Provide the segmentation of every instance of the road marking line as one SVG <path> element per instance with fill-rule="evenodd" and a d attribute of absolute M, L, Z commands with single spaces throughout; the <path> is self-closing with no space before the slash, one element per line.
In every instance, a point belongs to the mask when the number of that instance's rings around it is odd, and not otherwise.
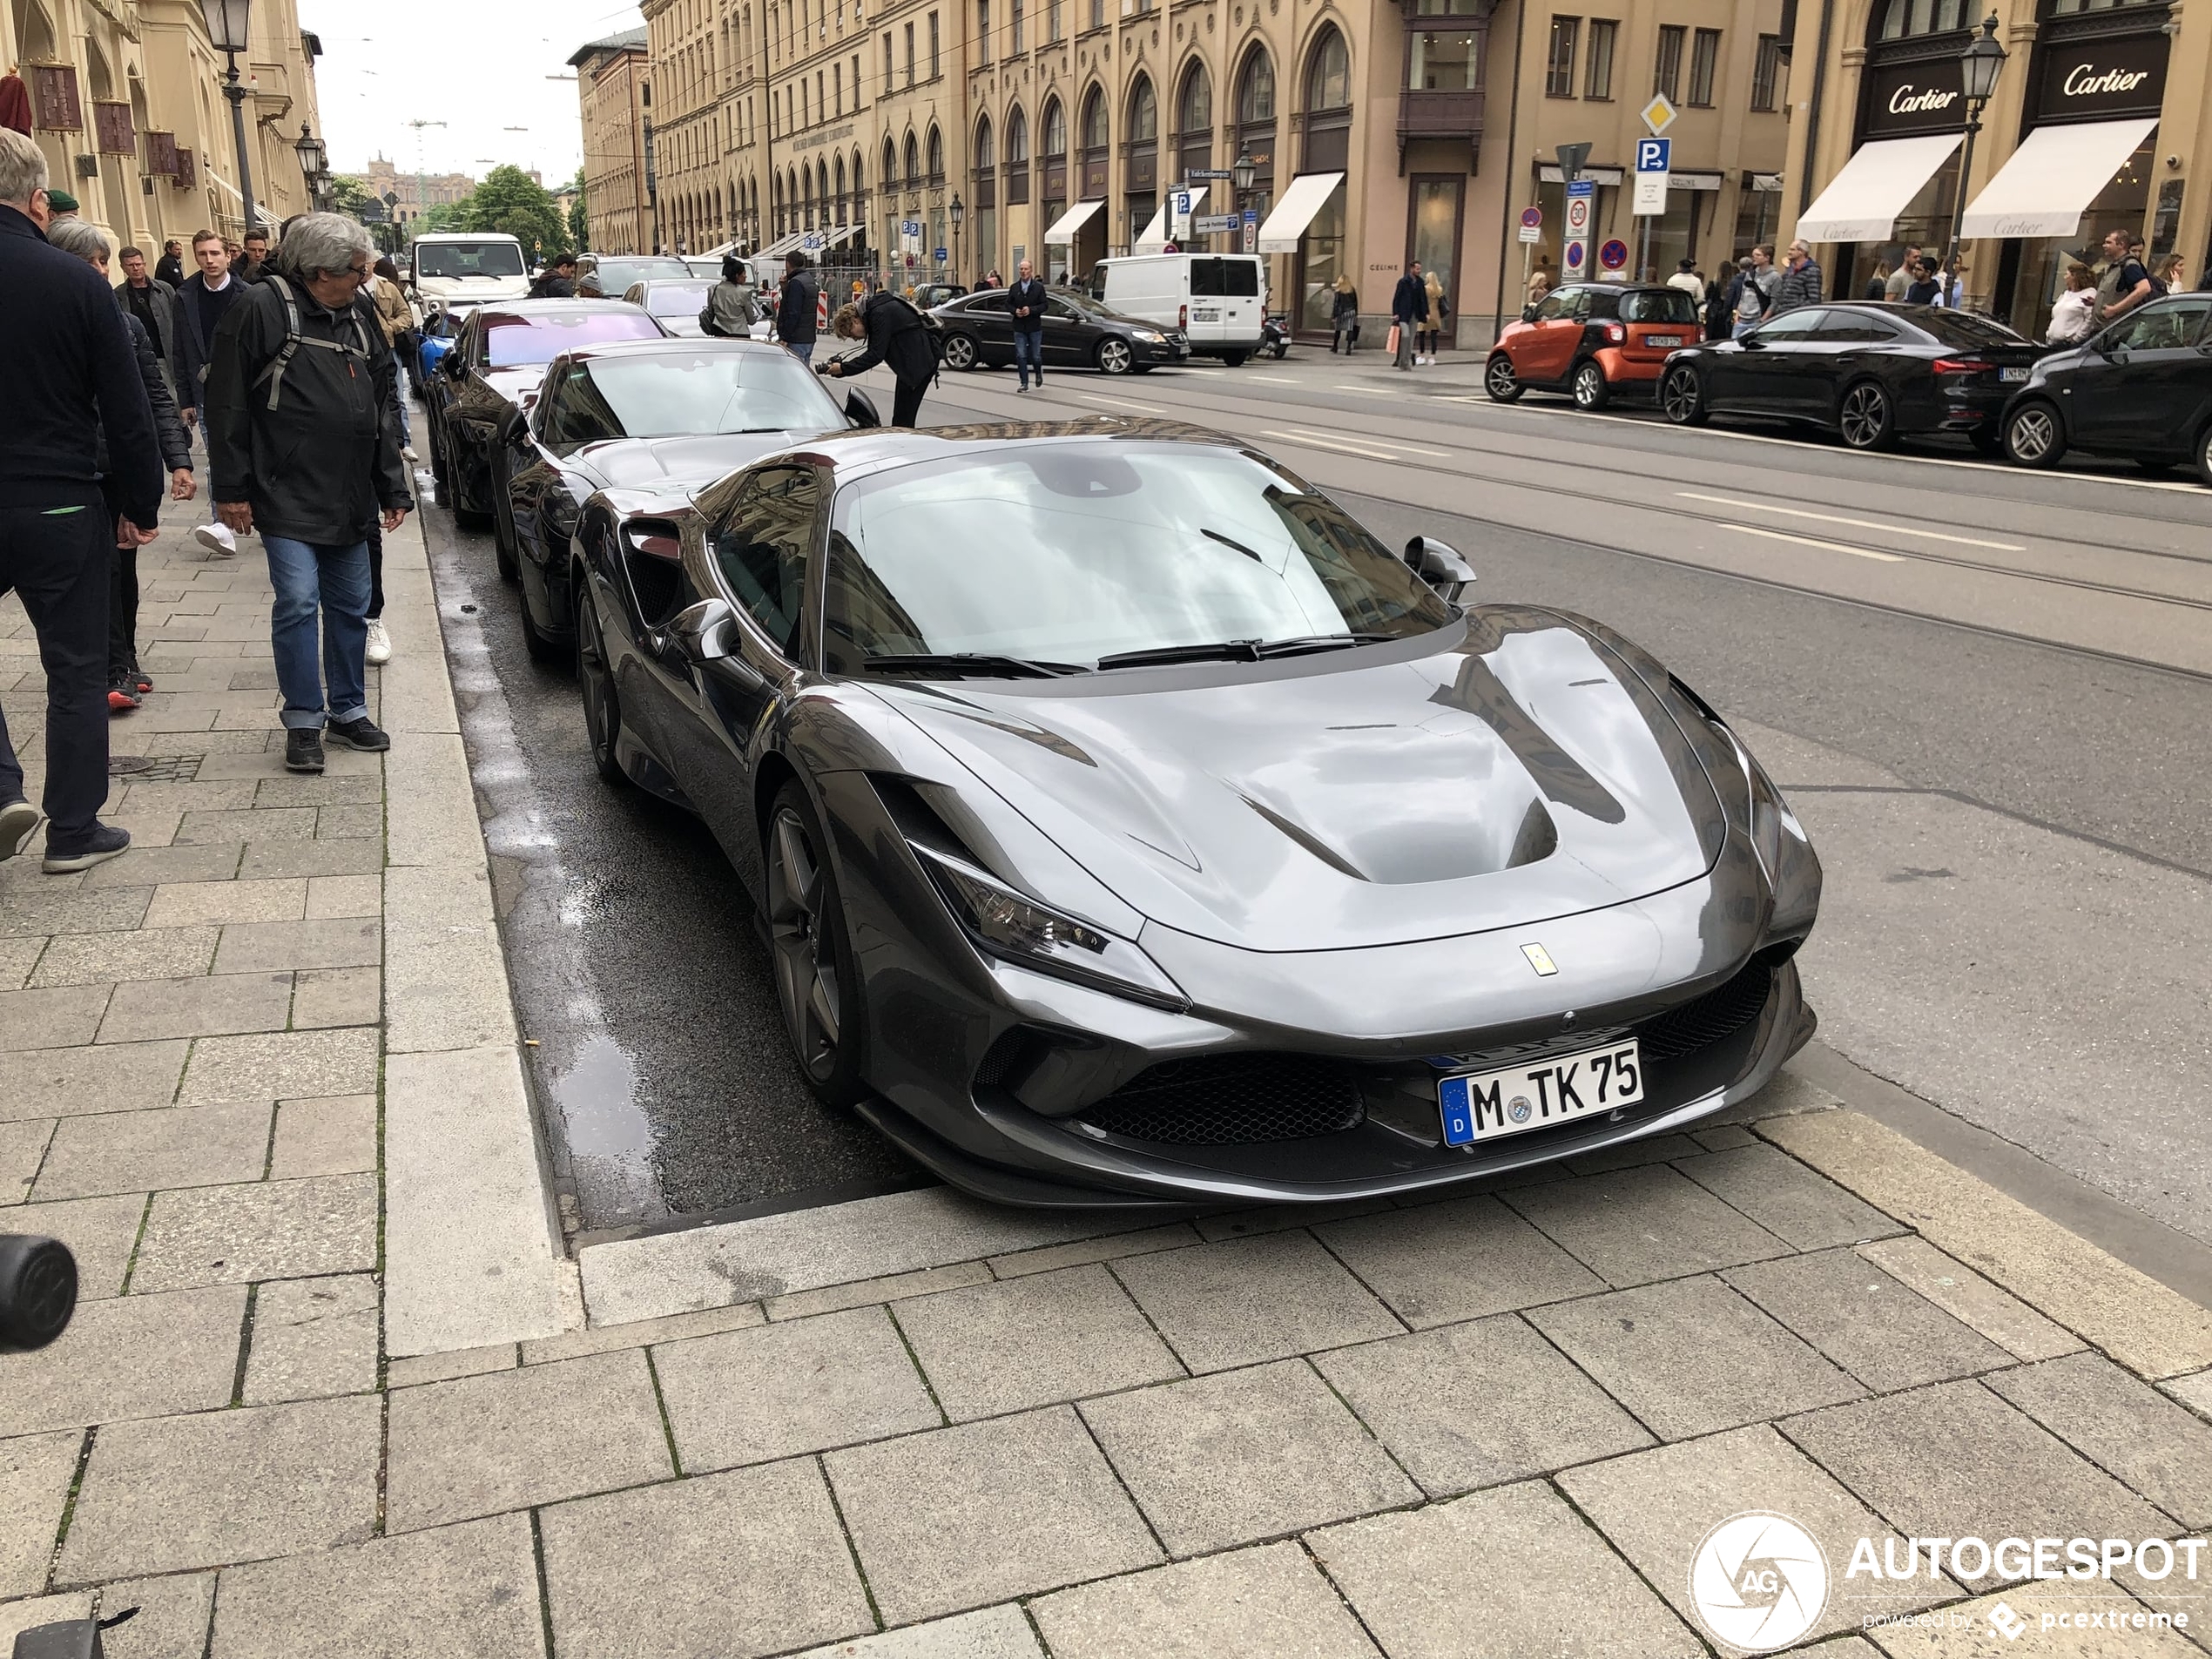
<path fill-rule="evenodd" d="M 1855 547 L 1842 543 L 1752 526 L 1718 521 L 1718 526 L 1757 536 L 1848 554 L 1880 562 L 1905 562 L 1905 556 Z"/>
<path fill-rule="evenodd" d="M 1751 510 L 1856 527 L 1974 547 L 2019 553 L 2027 550 L 2024 545 L 1949 535 L 1875 521 L 1783 507 L 1689 491 L 1676 491 L 1677 497 Z"/>
<path fill-rule="evenodd" d="M 1277 438 L 1298 446 L 1328 448 L 1366 459 L 1387 462 L 1403 462 L 1402 456 L 1384 449 L 1359 446 L 1340 439 L 1315 437 L 1291 431 L 1263 429 L 1263 435 Z"/>
<path fill-rule="evenodd" d="M 1155 415 L 1165 413 L 1163 408 L 1105 395 L 1088 394 L 1078 394 L 1077 396 L 1084 401 L 1116 405 Z"/>
<path fill-rule="evenodd" d="M 1357 441 L 1380 447 L 1403 450 L 1441 459 L 1453 458 L 1451 452 L 1427 448 L 1394 439 L 1364 435 Z M 1291 428 L 1293 434 L 1333 441 L 1341 441 L 1333 434 L 1318 433 L 1311 428 Z"/>
<path fill-rule="evenodd" d="M 1294 377 L 1247 373 L 1241 377 L 1246 380 L 1286 385 L 1302 385 L 1306 383 Z"/>
<path fill-rule="evenodd" d="M 1395 396 L 1397 392 L 1392 388 L 1338 383 L 1332 388 L 1362 395 Z"/>

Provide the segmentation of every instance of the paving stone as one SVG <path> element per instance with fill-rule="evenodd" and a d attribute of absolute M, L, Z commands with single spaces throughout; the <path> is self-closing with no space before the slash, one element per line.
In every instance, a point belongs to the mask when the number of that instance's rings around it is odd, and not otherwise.
<path fill-rule="evenodd" d="M 1211 1242 L 1232 1238 L 1251 1237 L 1301 1228 L 1314 1228 L 1322 1223 L 1392 1211 L 1397 1206 L 1386 1197 L 1311 1204 L 1278 1204 L 1256 1206 L 1200 1216 L 1193 1224 L 1202 1238 Z"/>
<path fill-rule="evenodd" d="M 376 1387 L 378 1373 L 380 1291 L 373 1274 L 270 1282 L 258 1291 L 242 1399 L 246 1405 L 357 1393 Z"/>
<path fill-rule="evenodd" d="M 9 1231 L 53 1237 L 69 1246 L 77 1260 L 80 1303 L 121 1295 L 146 1207 L 146 1194 L 142 1191 L 26 1204 L 13 1211 L 8 1219 Z"/>
<path fill-rule="evenodd" d="M 382 927 L 374 918 L 342 918 L 332 920 L 249 923 L 226 927 L 216 958 L 216 972 L 337 968 L 376 965 L 382 961 Z"/>
<path fill-rule="evenodd" d="M 390 1395 L 386 1523 L 391 1532 L 407 1531 L 673 1476 L 666 1440 L 644 1352 L 631 1350 L 401 1390 Z"/>
<path fill-rule="evenodd" d="M 382 1008 L 381 970 L 374 967 L 300 971 L 295 976 L 291 1022 L 295 1030 L 376 1024 Z"/>
<path fill-rule="evenodd" d="M 1089 1400 L 1080 1410 L 1171 1555 L 1189 1555 L 1273 1536 L 1419 1500 L 1420 1492 L 1304 1360 L 1295 1359 Z"/>
<path fill-rule="evenodd" d="M 833 1453 L 823 1460 L 874 1601 L 886 1622 L 903 1623 L 1157 1563 L 1163 1558 L 1149 1531 L 1072 1408 L 1057 1406 L 1038 1412 L 953 1427 Z"/>
<path fill-rule="evenodd" d="M 222 1575 L 212 1650 L 222 1659 L 543 1659 L 546 1651 L 530 1525 L 527 1515 L 513 1514 L 328 1551 L 228 1568 Z"/>
<path fill-rule="evenodd" d="M 84 1435 L 72 1430 L 0 1440 L 0 1598 L 34 1595 L 44 1588 L 49 1563 L 76 1470 Z"/>
<path fill-rule="evenodd" d="M 1717 1279 L 1703 1276 L 1531 1311 L 1526 1317 L 1642 1422 L 1664 1440 L 1686 1438 L 1855 1398 L 1863 1392 L 1851 1379 Z"/>
<path fill-rule="evenodd" d="M 198 975 L 209 972 L 218 940 L 218 929 L 210 927 L 118 933 L 60 935 L 51 941 L 31 976 L 32 986 L 87 985 Z"/>
<path fill-rule="evenodd" d="M 1370 1518 L 1318 1532 L 1306 1540 L 1318 1559 L 1392 1659 L 1521 1659 L 1539 1653 L 1549 1659 L 1702 1659 L 1706 1648 L 1554 1492 L 1538 1483 L 1522 1483 L 1403 1514 Z"/>
<path fill-rule="evenodd" d="M 1991 1376 L 1986 1382 L 1993 1391 L 2188 1527 L 2212 1524 L 2212 1430 L 2185 1409 L 2096 1353 L 2085 1352 Z"/>
<path fill-rule="evenodd" d="M 2085 1345 L 2076 1337 L 1923 1239 L 1909 1236 L 1864 1244 L 1857 1252 L 2020 1359 L 2035 1361 L 2080 1351 Z"/>
<path fill-rule="evenodd" d="M 2170 1379 L 2160 1385 L 2162 1391 L 2203 1417 L 2212 1418 L 2212 1370 Z"/>
<path fill-rule="evenodd" d="M 94 1595 L 85 1590 L 0 1604 L 0 1642 L 6 1642 L 12 1652 L 15 1637 L 24 1630 L 36 1629 L 49 1623 L 81 1620 L 91 1615 Z"/>
<path fill-rule="evenodd" d="M 765 1318 L 758 1304 L 745 1303 L 727 1307 L 624 1324 L 591 1327 L 521 1344 L 522 1363 L 532 1365 L 629 1348 L 665 1343 L 759 1325 Z"/>
<path fill-rule="evenodd" d="M 1602 1291 L 1606 1284 L 1494 1197 L 1477 1196 L 1327 1224 L 1315 1230 L 1331 1250 L 1406 1324 L 1417 1329 Z"/>
<path fill-rule="evenodd" d="M 759 1462 L 940 1426 L 943 1420 L 888 1317 L 880 1307 L 867 1307 L 672 1343 L 654 1350 L 654 1363 L 678 1457 L 686 1473 Z"/>
<path fill-rule="evenodd" d="M 132 838 L 132 859 L 145 850 L 168 847 L 174 842 L 183 816 L 179 813 L 127 813 L 111 809 L 102 812 L 102 819 L 129 833 Z M 111 886 L 126 886 L 130 883 L 114 882 Z M 128 858 L 116 861 L 127 866 Z"/>
<path fill-rule="evenodd" d="M 23 989 L 48 941 L 44 935 L 0 937 L 0 992 Z"/>
<path fill-rule="evenodd" d="M 518 1364 L 518 1344 L 508 1342 L 448 1352 L 388 1359 L 386 1372 L 387 1386 L 394 1389 L 468 1377 L 514 1367 Z"/>
<path fill-rule="evenodd" d="M 376 1522 L 381 1401 L 372 1394 L 109 1425 L 96 1440 L 57 1573 L 58 1581 L 77 1583 L 325 1549 L 368 1540 Z"/>
<path fill-rule="evenodd" d="M 2006 1619 L 2005 1627 L 2021 1635 L 2034 1631 L 2036 1639 L 2028 1644 L 2037 1659 L 2201 1659 L 2204 1649 L 2170 1629 L 2154 1629 L 2147 1614 L 2141 1628 L 2117 1629 L 2108 1622 L 2118 1616 L 2131 1620 L 2144 1610 L 2139 1602 L 2101 1583 L 2061 1581 L 2020 1584 L 1948 1608 L 1943 1626 L 1893 1626 L 1874 1632 L 1889 1659 L 2008 1659 L 2023 1649 L 1992 1620 L 2005 1608 L 2020 1625 Z M 2101 1614 L 2106 1622 L 2097 1628 L 2045 1627 L 2045 1619 L 2088 1620 Z M 2200 1624 L 2201 1613 L 2191 1613 L 2191 1627 Z"/>
<path fill-rule="evenodd" d="M 1020 1606 L 1007 1604 L 807 1650 L 792 1659 L 1044 1659 L 1044 1653 Z"/>
<path fill-rule="evenodd" d="M 1507 1202 L 1616 1288 L 1693 1274 L 1789 1253 L 1788 1245 L 1672 1168 L 1662 1164 L 1514 1190 Z"/>
<path fill-rule="evenodd" d="M 374 1171 L 377 1164 L 377 1103 L 375 1096 L 367 1094 L 318 1099 L 288 1100 L 278 1104 L 269 1175 L 272 1180 Z"/>
<path fill-rule="evenodd" d="M 127 981 L 117 986 L 99 1029 L 99 1041 L 109 1042 L 280 1031 L 287 1028 L 293 996 L 292 975 L 280 973 L 214 975 Z"/>
<path fill-rule="evenodd" d="M 1575 1175 L 1596 1175 L 1702 1153 L 1704 1149 L 1686 1134 L 1670 1133 L 1632 1139 L 1566 1160 L 1566 1168 Z"/>
<path fill-rule="evenodd" d="M 68 1049 L 51 1049 L 0 1054 L 0 1121 L 148 1109 L 172 1103 L 188 1048 L 185 1042 L 174 1041 Z"/>
<path fill-rule="evenodd" d="M 0 934 L 18 936 L 129 931 L 141 927 L 152 889 L 144 887 L 82 890 L 42 887 L 12 892 L 6 906 L 0 907 Z"/>
<path fill-rule="evenodd" d="M 173 883 L 157 887 L 146 914 L 146 927 L 166 927 L 297 921 L 304 916 L 307 887 L 304 879 L 231 879 L 218 880 Z"/>
<path fill-rule="evenodd" d="M 219 1106 L 171 1109 L 63 1119 L 50 1147 L 34 1197 L 42 1201 L 119 1193 L 142 1194 L 151 1190 L 260 1181 L 266 1158 L 271 1108 L 258 1103 L 240 1103 Z"/>
<path fill-rule="evenodd" d="M 260 808 L 348 805 L 373 805 L 381 808 L 383 791 L 382 779 L 373 775 L 325 775 L 318 777 L 280 776 L 262 779 L 252 803 Z"/>
<path fill-rule="evenodd" d="M 1501 1316 L 1317 1356 L 1315 1366 L 1414 1479 L 1433 1497 L 1506 1482 L 1649 1446 L 1653 1438 L 1560 1353 L 1517 1318 Z"/>
<path fill-rule="evenodd" d="M 1138 1653 L 1149 1659 L 1216 1659 L 1224 1655 L 1267 1656 L 1267 1659 L 1379 1659 L 1376 1649 L 1332 1588 L 1296 1544 L 1283 1542 L 1172 1565 L 1052 1594 L 1030 1607 L 1056 1659 L 1115 1659 Z"/>
<path fill-rule="evenodd" d="M 878 1305 L 989 1281 L 989 1270 L 979 1262 L 966 1262 L 860 1280 L 770 1298 L 759 1305 L 770 1320 L 786 1320 L 860 1306 Z"/>
<path fill-rule="evenodd" d="M 948 1418 L 957 1422 L 1182 1377 L 1185 1373 L 1120 1285 L 1103 1266 L 1090 1264 L 901 1302 L 895 1315 Z"/>
<path fill-rule="evenodd" d="M 111 993 L 105 985 L 0 992 L 0 1050 L 19 1050 L 89 1043 L 97 1031 Z"/>
<path fill-rule="evenodd" d="M 198 1104 L 239 1099 L 317 1098 L 374 1091 L 378 1082 L 378 1042 L 374 1030 L 342 1029 L 229 1036 L 199 1040 L 194 1044 L 191 1064 L 179 1092 L 179 1103 Z"/>
<path fill-rule="evenodd" d="M 368 1270 L 375 1264 L 378 1184 L 372 1175 L 350 1175 L 156 1193 L 145 1227 L 132 1283 L 133 1291 L 153 1291 L 282 1278 L 302 1278 Z"/>
<path fill-rule="evenodd" d="M 1905 1227 L 1777 1148 L 1764 1143 L 1757 1143 L 1681 1159 L 1675 1167 L 1776 1236 L 1801 1250 L 1853 1244 L 1905 1232 Z"/>
<path fill-rule="evenodd" d="M 249 839 L 238 872 L 241 878 L 324 877 L 362 875 L 381 871 L 384 861 L 383 848 L 379 845 L 357 841 L 316 841 L 307 839 Z"/>
<path fill-rule="evenodd" d="M 1586 1519 L 1594 1523 L 1693 1627 L 1702 1621 L 1689 1595 L 1693 1554 L 1712 1527 L 1747 1510 L 1778 1513 L 1804 1527 L 1829 1553 L 1831 1575 L 1826 1608 L 1805 1640 L 1858 1629 L 1865 1618 L 1918 1610 L 1953 1598 L 1959 1591 L 1949 1581 L 1922 1575 L 1908 1580 L 1845 1576 L 1844 1569 L 1861 1537 L 1903 1561 L 1904 1542 L 1850 1494 L 1766 1424 L 1761 1424 L 1681 1445 L 1664 1447 L 1561 1473 L 1556 1482 Z"/>
<path fill-rule="evenodd" d="M 179 813 L 195 811 L 240 809 L 253 806 L 254 786 L 250 782 L 233 780 L 137 783 L 127 782 L 123 799 L 124 807 L 132 811 Z"/>
<path fill-rule="evenodd" d="M 1170 1249 L 1200 1242 L 1197 1232 L 1190 1224 L 1178 1222 L 1163 1226 L 994 1257 L 987 1263 L 994 1276 L 1004 1279 Z"/>
<path fill-rule="evenodd" d="M 1401 1324 L 1309 1234 L 1291 1232 L 1226 1241 L 1117 1261 L 1113 1269 L 1190 1370 L 1198 1373 L 1401 1333 Z"/>
<path fill-rule="evenodd" d="M 1913 1537 L 2152 1537 L 2170 1530 L 2160 1514 L 1979 1382 L 1966 1379 L 1790 1418 L 1780 1426 L 1788 1437 L 1899 1529 Z"/>
<path fill-rule="evenodd" d="M 30 1119 L 16 1122 L 0 1122 L 0 1208 L 24 1203 L 50 1143 L 57 1119 Z"/>
<path fill-rule="evenodd" d="M 104 1632 L 101 1642 L 107 1659 L 169 1659 L 201 1655 L 206 1649 L 217 1580 L 216 1573 L 204 1572 L 111 1582 L 100 1590 L 99 1617 L 111 1619 L 132 1608 L 138 1610 L 128 1621 Z"/>
<path fill-rule="evenodd" d="M 1891 1392 L 1986 1371 L 2013 1363 L 2011 1355 L 1850 1250 L 1834 1250 L 1758 1264 L 1723 1273 L 1725 1281 L 1875 1392 Z"/>
<path fill-rule="evenodd" d="M 873 1629 L 874 1621 L 819 1470 L 811 1460 L 799 1460 L 557 1505 L 543 1514 L 546 1576 L 556 1649 L 577 1654 L 651 1653 L 658 1659 L 745 1659 Z"/>
<path fill-rule="evenodd" d="M 1707 1150 L 1718 1151 L 1762 1144 L 1750 1130 L 1737 1123 L 1720 1123 L 1690 1131 L 1692 1138 Z"/>
<path fill-rule="evenodd" d="M 381 838 L 384 833 L 384 809 L 381 801 L 373 805 L 325 806 L 317 808 L 317 839 Z"/>
<path fill-rule="evenodd" d="M 313 840 L 315 832 L 315 808 L 246 810 L 194 811 L 184 813 L 175 837 L 178 843 L 258 842 Z"/>
<path fill-rule="evenodd" d="M 383 902 L 383 886 L 381 875 L 371 873 L 313 877 L 308 880 L 306 914 L 307 920 L 328 920 L 381 915 Z"/>

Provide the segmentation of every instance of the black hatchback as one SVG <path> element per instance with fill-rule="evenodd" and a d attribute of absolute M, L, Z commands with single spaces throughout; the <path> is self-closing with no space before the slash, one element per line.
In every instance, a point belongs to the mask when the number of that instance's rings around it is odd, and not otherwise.
<path fill-rule="evenodd" d="M 1807 306 L 1777 315 L 1738 340 L 1706 342 L 1670 356 L 1658 391 L 1661 410 L 1676 425 L 1699 425 L 1714 414 L 1748 415 L 1812 425 L 1837 432 L 1854 449 L 1888 448 L 1900 435 L 1952 433 L 1966 436 L 1984 454 L 1998 453 L 2001 411 L 2044 349 L 2002 324 L 1974 314 L 1923 306 L 1854 303 Z"/>
<path fill-rule="evenodd" d="M 2003 416 L 2003 445 L 2008 459 L 2023 467 L 2049 468 L 2070 448 L 2094 455 L 2127 457 L 2149 467 L 2191 464 L 2202 482 L 2212 486 L 2212 293 L 2191 293 L 2154 300 L 2118 320 L 2080 345 L 2061 347 L 2041 357 L 2010 401 Z"/>

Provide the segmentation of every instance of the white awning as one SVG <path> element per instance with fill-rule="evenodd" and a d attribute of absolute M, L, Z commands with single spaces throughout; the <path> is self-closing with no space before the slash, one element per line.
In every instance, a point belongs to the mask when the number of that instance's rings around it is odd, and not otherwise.
<path fill-rule="evenodd" d="M 1169 239 L 1167 232 L 1168 206 L 1164 192 L 1162 203 L 1131 247 L 1132 254 L 1155 254 L 1163 251 L 1163 245 Z M 1203 210 L 1209 186 L 1204 183 L 1194 183 L 1189 186 L 1191 201 L 1190 210 L 1193 219 Z"/>
<path fill-rule="evenodd" d="M 1344 179 L 1343 172 L 1298 175 L 1293 179 L 1276 206 L 1258 228 L 1258 248 L 1262 253 L 1294 253 L 1310 224 Z"/>
<path fill-rule="evenodd" d="M 1962 134 L 1953 133 L 1869 142 L 1860 146 L 1798 219 L 1794 235 L 1807 242 L 1841 243 L 1887 240 L 1892 234 L 1898 216 L 1959 145 Z"/>
<path fill-rule="evenodd" d="M 756 258 L 777 258 L 799 248 L 808 233 L 803 232 L 789 233 L 777 239 L 757 253 Z"/>
<path fill-rule="evenodd" d="M 2154 117 L 2113 122 L 2038 127 L 2032 131 L 1966 209 L 1961 233 L 1964 239 L 2070 237 L 2079 229 L 2081 215 L 2158 123 Z"/>
<path fill-rule="evenodd" d="M 1600 165 L 1586 165 L 1580 170 L 1578 177 L 1601 185 L 1617 187 L 1623 184 L 1624 177 L 1622 170 L 1617 167 Z M 1564 184 L 1563 173 L 1557 164 L 1540 164 L 1538 176 L 1541 183 Z"/>
<path fill-rule="evenodd" d="M 1078 232 L 1105 204 L 1103 199 L 1077 202 L 1046 229 L 1042 239 L 1047 246 L 1072 244 Z"/>

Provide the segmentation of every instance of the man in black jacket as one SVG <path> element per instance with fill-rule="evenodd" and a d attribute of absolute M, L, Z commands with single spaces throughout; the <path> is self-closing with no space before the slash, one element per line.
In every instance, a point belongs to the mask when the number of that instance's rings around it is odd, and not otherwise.
<path fill-rule="evenodd" d="M 144 252 L 135 246 L 125 246 L 118 256 L 125 280 L 115 290 L 118 306 L 137 317 L 149 334 L 172 394 L 181 379 L 181 321 L 175 287 L 149 273 Z"/>
<path fill-rule="evenodd" d="M 170 239 L 165 242 L 163 255 L 154 266 L 154 275 L 174 289 L 181 285 L 185 279 L 183 258 L 183 244 L 176 239 Z"/>
<path fill-rule="evenodd" d="M 1395 286 L 1392 303 L 1392 316 L 1400 341 L 1393 367 L 1410 372 L 1413 366 L 1414 334 L 1426 313 L 1427 300 L 1420 261 L 1412 261 Z"/>
<path fill-rule="evenodd" d="M 562 252 L 557 253 L 547 262 L 543 273 L 533 284 L 529 292 L 530 297 L 540 299 L 569 299 L 576 297 L 575 279 L 577 265 L 577 257 L 572 253 Z"/>
<path fill-rule="evenodd" d="M 0 129 L 0 294 L 6 295 L 10 326 L 0 328 L 0 408 L 7 411 L 7 440 L 0 444 L 0 592 L 17 591 L 35 629 L 47 682 L 45 870 L 68 873 L 120 854 L 130 844 L 128 832 L 99 823 L 97 813 L 108 792 L 107 631 L 111 549 L 126 540 L 135 547 L 154 539 L 162 483 L 152 415 L 122 318 L 104 280 L 85 264 L 46 245 L 38 223 L 45 215 L 46 161 L 36 143 L 10 129 Z M 21 851 L 41 816 L 24 798 L 24 773 L 0 717 L 0 860 Z M 94 452 L 104 430 L 122 515 L 108 518 Z"/>
<path fill-rule="evenodd" d="M 355 303 L 374 254 L 366 228 L 341 214 L 303 214 L 285 236 L 274 274 L 247 290 L 219 327 L 205 393 L 213 496 L 225 525 L 234 533 L 260 532 L 275 591 L 271 634 L 287 735 L 286 765 L 296 772 L 324 770 L 323 736 L 356 750 L 384 751 L 390 740 L 368 717 L 364 654 L 371 583 L 367 538 L 373 525 L 393 532 L 413 506 L 391 407 L 395 360 L 368 309 Z"/>
<path fill-rule="evenodd" d="M 824 373 L 833 377 L 860 374 L 880 362 L 889 365 L 895 379 L 894 427 L 914 428 L 925 389 L 936 373 L 936 354 L 926 322 L 909 302 L 887 292 L 872 295 L 862 306 L 842 306 L 833 320 L 833 333 L 840 339 L 867 341 L 867 349 L 856 356 L 836 359 L 825 365 Z"/>
<path fill-rule="evenodd" d="M 818 293 L 812 280 L 806 275 L 806 260 L 803 253 L 794 251 L 786 256 L 786 279 L 781 286 L 775 326 L 776 338 L 803 362 L 811 362 L 818 333 L 817 307 Z"/>
<path fill-rule="evenodd" d="M 201 230 L 192 239 L 192 251 L 199 270 L 179 288 L 179 347 L 177 357 L 180 373 L 175 390 L 181 416 L 189 433 L 198 423 L 214 339 L 220 324 L 248 287 L 233 273 L 228 249 L 222 238 L 212 230 Z M 233 557 L 237 550 L 234 532 L 217 516 L 194 531 L 197 541 L 216 557 Z"/>
<path fill-rule="evenodd" d="M 1044 283 L 1035 276 L 1031 260 L 1024 259 L 1019 264 L 1017 281 L 1008 292 L 1007 303 L 1012 321 L 1015 358 L 1020 377 L 1019 392 L 1027 393 L 1033 368 L 1040 388 L 1042 382 L 1042 343 L 1044 319 L 1049 300 Z"/>

